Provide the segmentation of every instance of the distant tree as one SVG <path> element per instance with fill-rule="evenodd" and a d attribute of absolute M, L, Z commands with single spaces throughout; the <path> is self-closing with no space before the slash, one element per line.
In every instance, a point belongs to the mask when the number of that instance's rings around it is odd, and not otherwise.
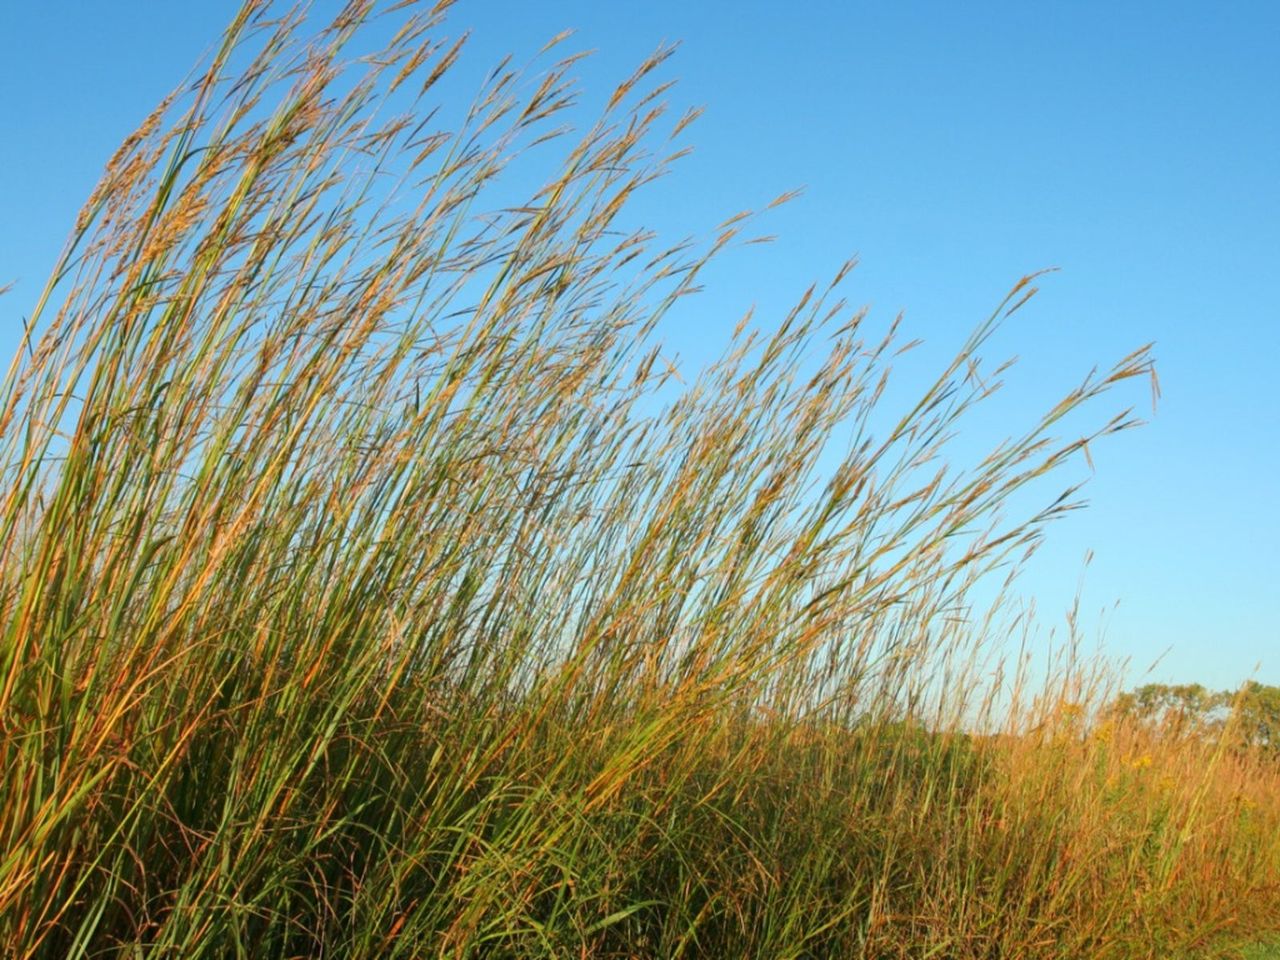
<path fill-rule="evenodd" d="M 1236 691 L 1210 691 L 1200 684 L 1167 685 L 1163 684 L 1147 684 L 1118 696 L 1111 706 L 1111 716 L 1125 718 L 1166 734 L 1217 734 L 1230 719 L 1232 728 L 1242 745 L 1280 751 L 1280 687 L 1249 681 Z"/>
<path fill-rule="evenodd" d="M 1161 684 L 1147 684 L 1131 692 L 1121 694 L 1111 708 L 1115 714 L 1167 732 L 1177 734 L 1212 731 L 1218 728 L 1224 718 L 1224 709 L 1227 705 L 1228 695 L 1210 691 L 1200 684 L 1169 685 Z"/>
<path fill-rule="evenodd" d="M 1233 706 L 1237 711 L 1239 733 L 1243 741 L 1250 745 L 1280 752 L 1280 687 L 1248 681 L 1233 698 Z"/>

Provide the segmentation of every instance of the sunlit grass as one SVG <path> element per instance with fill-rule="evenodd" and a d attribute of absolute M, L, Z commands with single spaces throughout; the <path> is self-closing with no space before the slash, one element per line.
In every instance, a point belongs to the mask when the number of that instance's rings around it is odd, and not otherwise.
<path fill-rule="evenodd" d="M 717 365 L 680 384 L 653 334 L 712 257 L 750 236 L 751 215 L 722 223 L 704 249 L 626 227 L 627 200 L 666 170 L 685 125 L 662 107 L 658 54 L 617 89 L 599 120 L 574 133 L 573 58 L 548 50 L 528 77 L 501 64 L 469 107 L 442 94 L 458 52 L 438 11 L 400 3 L 385 22 L 361 2 L 323 29 L 249 2 L 202 73 L 125 142 L 81 215 L 0 391 L 0 762 L 0 942 L 12 957 L 829 956 L 994 957 L 1153 956 L 1280 924 L 1280 771 L 1253 752 L 1089 722 L 1108 680 L 1066 667 L 1033 689 L 1019 661 L 999 660 L 1002 614 L 972 611 L 974 583 L 1017 562 L 1075 497 L 1043 479 L 1133 418 L 1096 409 L 1114 386 L 1153 375 L 1145 348 L 1090 377 L 967 471 L 945 467 L 950 438 L 999 383 L 979 355 L 1000 323 L 1035 290 L 1024 279 L 903 411 L 880 405 L 899 333 L 877 332 L 839 297 L 846 270 L 757 333 L 745 322 Z M 529 149 L 560 157 L 558 172 L 515 202 Z M 1031 492 L 1047 507 L 1023 518 L 1011 512 Z M 392 37 L 380 51 L 364 41 L 369 28 Z"/>

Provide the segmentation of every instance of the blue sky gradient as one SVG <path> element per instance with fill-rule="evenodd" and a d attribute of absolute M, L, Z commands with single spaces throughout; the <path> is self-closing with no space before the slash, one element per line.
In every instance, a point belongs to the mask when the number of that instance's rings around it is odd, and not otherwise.
<path fill-rule="evenodd" d="M 1280 6 L 1272 3 L 1039 4 L 671 2 L 464 2 L 452 12 L 448 30 L 474 29 L 464 64 L 477 76 L 506 51 L 524 59 L 566 26 L 578 29 L 571 46 L 599 50 L 580 70 L 585 91 L 602 96 L 663 40 L 683 42 L 665 75 L 679 78 L 673 101 L 708 108 L 688 137 L 696 152 L 640 201 L 639 215 L 668 237 L 705 232 L 729 214 L 803 185 L 805 194 L 764 221 L 778 243 L 734 252 L 708 275 L 710 291 L 674 319 L 664 336 L 691 367 L 716 355 L 744 309 L 755 303 L 761 323 L 773 322 L 812 280 L 826 280 L 850 253 L 862 259 L 846 291 L 884 323 L 903 310 L 905 332 L 932 345 L 904 364 L 903 377 L 925 376 L 1024 272 L 1058 266 L 1036 301 L 1001 332 L 997 349 L 1022 358 L 985 428 L 996 438 L 1023 426 L 1087 373 L 1154 339 L 1163 397 L 1151 425 L 1097 447 L 1089 508 L 1057 524 L 1021 582 L 1047 624 L 1060 621 L 1076 593 L 1086 550 L 1096 553 L 1083 582 L 1087 640 L 1105 624 L 1106 651 L 1132 659 L 1135 681 L 1161 656 L 1150 678 L 1231 686 L 1250 676 L 1280 684 L 1280 404 L 1275 367 L 1280 348 Z M 49 0 L 0 9 L 0 283 L 17 282 L 0 303 L 0 350 L 7 356 L 83 199 L 115 147 L 214 42 L 235 1 Z M 1150 402 L 1140 384 L 1121 397 L 1149 416 Z"/>

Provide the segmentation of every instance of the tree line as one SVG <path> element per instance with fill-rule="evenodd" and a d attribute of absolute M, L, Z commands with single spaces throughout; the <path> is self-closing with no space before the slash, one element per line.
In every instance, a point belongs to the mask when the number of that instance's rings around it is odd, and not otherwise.
<path fill-rule="evenodd" d="M 1134 721 L 1165 733 L 1217 735 L 1226 732 L 1241 744 L 1280 752 L 1280 687 L 1249 680 L 1236 691 L 1212 691 L 1200 684 L 1147 684 L 1118 696 L 1110 706 L 1113 717 Z"/>

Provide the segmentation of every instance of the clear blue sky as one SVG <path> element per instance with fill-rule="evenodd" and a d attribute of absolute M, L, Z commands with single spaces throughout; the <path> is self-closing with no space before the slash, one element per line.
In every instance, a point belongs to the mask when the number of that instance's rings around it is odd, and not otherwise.
<path fill-rule="evenodd" d="M 478 71 L 508 50 L 526 56 L 561 28 L 577 27 L 576 46 L 600 51 L 582 70 L 587 88 L 604 89 L 664 39 L 684 42 L 668 74 L 681 78 L 674 100 L 708 107 L 690 138 L 697 152 L 653 192 L 642 212 L 651 224 L 674 236 L 709 227 L 727 214 L 803 184 L 805 196 L 767 221 L 779 243 L 736 253 L 715 272 L 697 319 L 667 333 L 690 363 L 714 353 L 744 307 L 755 302 L 766 320 L 855 251 L 863 258 L 848 291 L 883 318 L 904 309 L 909 333 L 951 348 L 1023 272 L 1058 265 L 1038 301 L 1001 335 L 1000 349 L 1023 356 L 1002 409 L 1034 411 L 1089 370 L 1155 339 L 1164 398 L 1152 424 L 1095 450 L 1090 508 L 1057 525 L 1022 583 L 1047 621 L 1059 620 L 1075 592 L 1087 548 L 1097 553 L 1085 581 L 1084 610 L 1120 605 L 1106 616 L 1106 648 L 1142 669 L 1169 647 L 1153 678 L 1229 686 L 1251 675 L 1280 683 L 1280 372 L 1280 5 L 1271 2 L 1065 3 L 765 3 L 754 0 L 463 2 L 451 22 L 476 29 L 468 62 Z M 116 145 L 202 54 L 234 11 L 235 0 L 46 0 L 0 6 L 0 283 L 17 280 L 16 290 L 0 300 L 0 349 L 6 354 L 80 204 Z"/>

